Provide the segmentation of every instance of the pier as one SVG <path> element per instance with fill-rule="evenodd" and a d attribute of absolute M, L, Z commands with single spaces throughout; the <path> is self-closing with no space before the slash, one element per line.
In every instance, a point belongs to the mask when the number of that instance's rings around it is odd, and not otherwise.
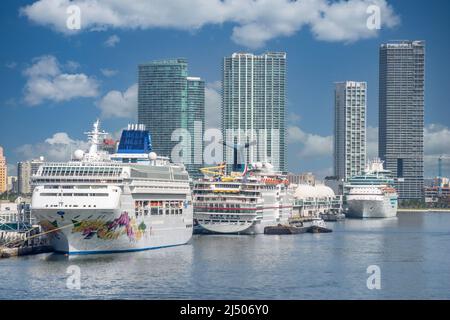
<path fill-rule="evenodd" d="M 31 217 L 31 212 L 29 203 L 22 201 L 24 199 L 19 199 L 18 203 L 6 202 L 0 203 L 0 258 L 6 258 L 16 256 L 21 256 L 41 253 L 52 252 L 53 250 L 46 235 L 42 234 L 40 226 L 36 225 Z"/>

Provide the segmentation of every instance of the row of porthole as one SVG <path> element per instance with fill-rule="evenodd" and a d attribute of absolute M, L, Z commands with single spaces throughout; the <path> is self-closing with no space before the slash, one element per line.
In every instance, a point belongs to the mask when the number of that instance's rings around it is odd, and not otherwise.
<path fill-rule="evenodd" d="M 64 207 L 74 208 L 78 208 L 80 206 L 76 205 L 64 205 Z M 88 207 L 89 208 L 93 207 L 96 208 L 96 205 L 83 205 L 84 208 Z M 57 205 L 47 205 L 49 204 L 45 205 L 45 207 L 53 207 L 57 208 L 59 206 Z"/>

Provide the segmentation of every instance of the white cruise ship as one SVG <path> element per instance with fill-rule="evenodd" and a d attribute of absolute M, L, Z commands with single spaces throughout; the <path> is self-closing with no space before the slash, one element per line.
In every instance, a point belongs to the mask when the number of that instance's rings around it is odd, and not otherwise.
<path fill-rule="evenodd" d="M 264 233 L 264 227 L 288 223 L 288 218 L 292 216 L 293 200 L 293 190 L 285 176 L 273 171 L 270 163 L 257 163 L 246 167 L 245 173 L 234 172 L 230 175 L 224 175 L 225 163 L 215 168 L 220 171 L 213 171 L 209 168 L 202 169 L 206 177 L 194 182 L 193 196 L 194 200 L 194 223 L 198 232 L 229 234 L 259 234 Z"/>
<path fill-rule="evenodd" d="M 364 174 L 355 176 L 351 178 L 346 186 L 346 199 L 347 209 L 346 216 L 358 218 L 384 218 L 397 216 L 398 196 L 396 191 L 393 187 L 394 180 L 388 177 L 391 171 L 383 169 L 383 163 L 380 159 L 375 159 L 367 165 Z"/>
<path fill-rule="evenodd" d="M 107 253 L 144 250 L 186 244 L 192 238 L 193 224 L 192 201 L 188 174 L 183 166 L 171 164 L 167 158 L 157 156 L 151 149 L 151 140 L 149 132 L 141 125 L 129 125 L 127 130 L 123 130 L 117 153 L 111 154 L 98 150 L 99 138 L 107 133 L 99 131 L 99 121 L 94 124 L 93 132 L 87 132 L 91 145 L 88 153 L 78 150 L 74 152 L 74 159 L 68 162 L 54 163 L 44 163 L 33 177 L 32 213 L 51 238 L 54 251 L 71 254 Z"/>

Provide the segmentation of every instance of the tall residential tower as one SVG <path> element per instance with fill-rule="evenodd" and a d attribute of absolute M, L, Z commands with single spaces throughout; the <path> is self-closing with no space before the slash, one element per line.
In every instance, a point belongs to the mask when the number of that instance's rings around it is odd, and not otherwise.
<path fill-rule="evenodd" d="M 424 91 L 425 69 L 425 43 L 421 41 L 397 41 L 380 45 L 379 82 L 379 156 L 385 163 L 386 169 L 391 170 L 393 174 L 400 199 L 421 199 L 423 195 L 423 161 L 424 145 L 423 141 L 424 133 Z"/>
<path fill-rule="evenodd" d="M 156 61 L 139 65 L 138 94 L 138 122 L 145 125 L 151 134 L 153 150 L 159 155 L 171 157 L 172 153 L 181 142 L 183 146 L 182 151 L 183 160 L 190 174 L 195 177 L 199 175 L 198 168 L 202 167 L 203 143 L 202 139 L 204 127 L 205 101 L 204 92 L 205 88 L 204 81 L 199 78 L 188 77 L 187 59 L 180 58 Z"/>
<path fill-rule="evenodd" d="M 6 159 L 4 156 L 2 147 L 0 147 L 0 194 L 7 191 L 7 187 L 8 185 L 7 180 L 8 182 L 7 173 L 7 168 Z"/>
<path fill-rule="evenodd" d="M 347 181 L 351 177 L 362 173 L 365 167 L 366 161 L 366 130 L 367 82 L 345 81 L 347 82 L 339 82 L 335 84 L 335 115 L 334 138 L 334 171 L 335 175 L 338 179 Z"/>
<path fill-rule="evenodd" d="M 229 57 L 225 57 L 223 61 L 222 100 L 222 129 L 225 141 L 241 144 L 256 141 L 256 145 L 250 146 L 246 155 L 246 162 L 269 162 L 273 165 L 275 170 L 286 171 L 285 120 L 285 92 L 286 70 L 286 53 L 280 52 L 270 52 L 259 55 L 248 53 L 234 53 Z M 233 148 L 224 148 L 224 155 L 228 163 L 233 158 Z"/>

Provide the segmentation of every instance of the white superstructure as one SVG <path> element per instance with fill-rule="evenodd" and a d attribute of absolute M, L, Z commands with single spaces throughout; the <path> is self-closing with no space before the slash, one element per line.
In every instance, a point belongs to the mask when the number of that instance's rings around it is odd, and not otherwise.
<path fill-rule="evenodd" d="M 193 227 L 192 205 L 188 174 L 183 166 L 176 165 L 150 151 L 150 136 L 142 125 L 130 125 L 122 134 L 118 152 L 112 155 L 98 150 L 99 137 L 105 133 L 99 131 L 99 122 L 97 121 L 92 132 L 88 132 L 91 144 L 89 151 L 85 153 L 80 150 L 74 151 L 74 159 L 68 162 L 44 163 L 33 177 L 32 213 L 40 224 L 50 235 L 55 251 L 73 254 L 102 253 L 143 250 L 185 244 L 191 239 Z"/>
<path fill-rule="evenodd" d="M 287 223 L 289 218 L 292 214 L 293 200 L 293 190 L 285 176 L 273 171 L 271 165 L 267 163 L 257 163 L 247 167 L 244 174 L 236 173 L 229 175 L 214 175 L 195 181 L 193 193 L 194 201 L 194 220 L 200 232 L 243 234 L 253 234 L 264 233 L 264 227 Z"/>
<path fill-rule="evenodd" d="M 390 172 L 383 169 L 383 162 L 378 159 L 369 163 L 364 174 L 352 177 L 346 187 L 346 199 L 347 209 L 346 216 L 360 218 L 383 218 L 396 216 L 398 203 L 398 196 L 396 190 L 392 187 L 394 179 L 388 178 Z"/>

